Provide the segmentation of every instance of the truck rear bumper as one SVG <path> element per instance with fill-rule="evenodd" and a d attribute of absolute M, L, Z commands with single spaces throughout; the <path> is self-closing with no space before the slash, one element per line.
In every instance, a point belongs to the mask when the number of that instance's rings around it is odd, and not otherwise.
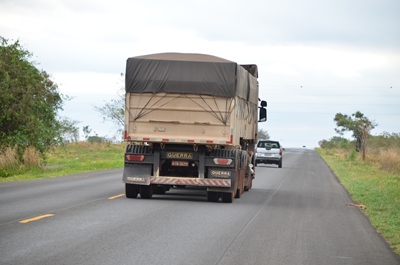
<path fill-rule="evenodd" d="M 212 187 L 231 187 L 231 179 L 218 179 L 202 178 L 204 179 L 196 178 L 172 177 L 162 177 L 164 176 L 156 177 L 153 176 L 149 177 L 139 176 L 131 177 L 127 176 L 123 178 L 123 182 L 131 184 L 144 185 L 156 184 L 161 185 L 184 185 L 189 186 Z"/>
<path fill-rule="evenodd" d="M 137 165 L 125 166 L 123 176 L 123 182 L 125 183 L 141 185 L 159 184 L 160 185 L 186 185 L 191 186 L 214 187 L 231 187 L 231 179 L 225 179 L 209 178 L 192 178 L 172 176 L 151 176 L 151 165 Z"/>
<path fill-rule="evenodd" d="M 231 180 L 229 179 L 215 179 L 204 178 L 202 179 L 198 178 L 194 178 L 172 177 L 164 177 L 160 176 L 162 177 L 153 177 L 150 181 L 151 184 L 170 185 L 187 185 L 192 186 L 213 187 L 231 187 Z"/>

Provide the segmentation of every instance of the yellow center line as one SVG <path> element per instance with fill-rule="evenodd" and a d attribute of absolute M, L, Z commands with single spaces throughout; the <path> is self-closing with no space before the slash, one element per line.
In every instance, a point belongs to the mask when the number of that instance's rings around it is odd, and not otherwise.
<path fill-rule="evenodd" d="M 32 218 L 19 221 L 19 223 L 24 224 L 30 222 L 39 220 L 47 217 L 51 217 L 55 215 L 53 214 L 44 214 L 46 215 L 37 216 Z"/>
<path fill-rule="evenodd" d="M 19 221 L 19 223 L 24 224 L 34 221 L 35 221 L 45 218 L 54 216 L 54 214 L 44 214 L 46 215 L 42 215 L 27 219 Z M 124 194 L 121 194 L 107 198 L 110 200 L 112 200 L 126 195 Z"/>
<path fill-rule="evenodd" d="M 112 200 L 126 195 L 124 194 L 121 194 L 107 198 L 110 200 Z"/>

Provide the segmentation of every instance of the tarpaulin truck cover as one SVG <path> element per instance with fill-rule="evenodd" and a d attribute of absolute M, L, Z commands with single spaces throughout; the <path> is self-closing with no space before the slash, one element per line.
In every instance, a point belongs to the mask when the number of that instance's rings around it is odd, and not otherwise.
<path fill-rule="evenodd" d="M 230 98 L 237 96 L 248 101 L 257 104 L 258 94 L 256 65 L 247 65 L 246 67 L 253 67 L 253 76 L 243 67 L 232 61 L 210 55 L 200 54 L 178 53 L 162 53 L 133 57 L 127 59 L 125 82 L 125 88 L 127 93 L 169 93 L 190 94 L 207 95 Z"/>

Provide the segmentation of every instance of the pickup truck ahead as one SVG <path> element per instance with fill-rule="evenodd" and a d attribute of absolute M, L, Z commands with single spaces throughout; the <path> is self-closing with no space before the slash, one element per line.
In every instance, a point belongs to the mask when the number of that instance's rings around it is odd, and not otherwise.
<path fill-rule="evenodd" d="M 274 164 L 278 165 L 279 168 L 282 168 L 282 163 L 283 159 L 282 154 L 283 153 L 282 148 L 279 142 L 278 141 L 266 140 L 260 140 L 257 145 L 256 152 L 256 159 L 255 164 L 257 167 L 257 164 L 261 163 L 270 164 Z"/>

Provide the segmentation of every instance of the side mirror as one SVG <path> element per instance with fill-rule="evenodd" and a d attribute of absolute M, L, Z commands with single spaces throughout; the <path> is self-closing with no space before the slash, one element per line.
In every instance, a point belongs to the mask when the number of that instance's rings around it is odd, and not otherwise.
<path fill-rule="evenodd" d="M 266 106 L 267 108 L 267 102 L 263 100 L 261 102 L 261 107 L 265 108 Z"/>
<path fill-rule="evenodd" d="M 262 107 L 260 107 L 259 110 L 259 122 L 263 122 L 267 121 L 267 112 L 266 108 Z"/>

